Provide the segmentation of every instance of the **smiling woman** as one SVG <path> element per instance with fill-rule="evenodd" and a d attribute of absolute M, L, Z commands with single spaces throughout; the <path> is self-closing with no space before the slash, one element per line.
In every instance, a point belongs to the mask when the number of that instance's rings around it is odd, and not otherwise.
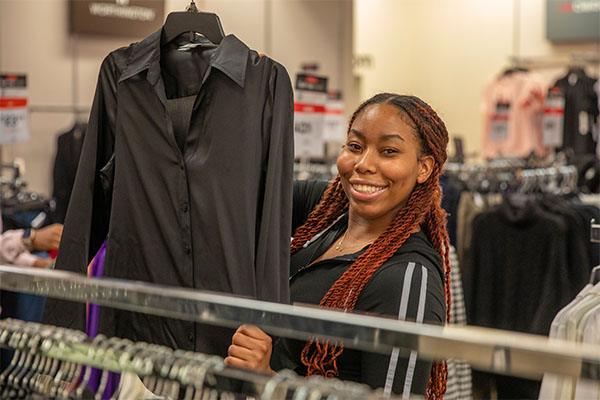
<path fill-rule="evenodd" d="M 340 152 L 337 163 L 339 174 L 332 182 L 302 181 L 295 183 L 294 194 L 293 226 L 297 227 L 291 247 L 291 298 L 293 302 L 313 304 L 350 311 L 358 311 L 422 323 L 442 324 L 448 320 L 450 310 L 448 239 L 445 226 L 446 216 L 440 205 L 441 194 L 439 176 L 446 157 L 448 134 L 443 122 L 427 104 L 415 97 L 384 93 L 367 100 L 355 112 L 350 121 L 346 142 Z M 401 356 L 398 348 L 387 356 L 342 348 L 343 344 L 312 341 L 279 340 L 272 348 L 270 337 L 257 327 L 243 326 L 235 333 L 226 361 L 233 365 L 266 371 L 288 368 L 306 376 L 319 375 L 356 381 L 383 388 L 385 393 L 425 394 L 428 399 L 442 399 L 446 384 L 446 363 L 420 360 L 416 352 Z"/>
<path fill-rule="evenodd" d="M 363 226 L 368 225 L 370 229 L 382 232 L 390 224 L 397 213 L 406 203 L 415 185 L 425 182 L 432 172 L 434 161 L 432 155 L 422 156 L 421 145 L 415 131 L 414 125 L 405 114 L 401 114 L 396 106 L 389 104 L 375 104 L 367 108 L 356 117 L 348 134 L 347 140 L 338 158 L 337 165 L 342 185 L 350 203 L 350 219 Z"/>

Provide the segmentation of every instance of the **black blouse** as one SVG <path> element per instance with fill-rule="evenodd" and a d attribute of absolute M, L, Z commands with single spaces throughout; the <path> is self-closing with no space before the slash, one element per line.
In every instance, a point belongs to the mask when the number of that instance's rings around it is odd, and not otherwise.
<path fill-rule="evenodd" d="M 198 47 L 186 52 L 161 45 L 161 29 L 142 41 L 111 52 L 101 66 L 92 110 L 56 265 L 60 269 L 83 273 L 104 239 L 108 237 L 104 276 L 236 294 L 267 301 L 285 302 L 289 300 L 288 274 L 291 215 L 293 152 L 293 99 L 290 79 L 284 67 L 270 58 L 260 56 L 233 35 L 226 36 L 218 46 Z M 102 307 L 99 319 L 99 333 L 225 356 L 232 336 L 221 328 L 203 327 L 188 321 L 166 319 Z M 85 330 L 85 305 L 48 299 L 44 319 L 45 323 Z M 180 59 L 170 72 L 163 56 L 172 52 Z M 172 104 L 172 99 L 191 97 L 191 104 Z"/>

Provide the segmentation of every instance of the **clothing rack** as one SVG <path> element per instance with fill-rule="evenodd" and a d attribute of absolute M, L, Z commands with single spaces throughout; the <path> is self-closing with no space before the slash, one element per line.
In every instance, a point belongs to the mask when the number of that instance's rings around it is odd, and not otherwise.
<path fill-rule="evenodd" d="M 588 64 L 594 66 L 598 66 L 600 63 L 600 53 L 594 52 L 573 52 L 569 54 L 563 54 L 562 57 L 550 56 L 510 56 L 509 61 L 512 65 L 517 67 L 541 69 L 567 67 L 577 65 L 584 65 Z"/>
<path fill-rule="evenodd" d="M 540 379 L 545 372 L 578 378 L 600 380 L 600 351 L 597 347 L 565 342 L 549 342 L 546 337 L 473 327 L 423 325 L 391 319 L 304 306 L 279 304 L 188 289 L 125 280 L 88 278 L 82 275 L 61 271 L 51 271 L 22 267 L 0 266 L 0 289 L 54 297 L 73 301 L 96 303 L 100 305 L 149 314 L 236 328 L 242 324 L 258 325 L 269 334 L 303 340 L 316 337 L 322 340 L 340 341 L 347 347 L 374 352 L 387 353 L 396 348 L 407 354 L 412 350 L 417 351 L 425 358 L 436 359 L 456 358 L 469 362 L 475 367 L 500 373 Z"/>
<path fill-rule="evenodd" d="M 47 396 L 62 398 L 81 397 L 90 380 L 91 370 L 83 366 L 103 369 L 106 376 L 109 371 L 121 373 L 130 372 L 142 378 L 145 387 L 155 395 L 179 398 L 182 389 L 186 391 L 186 398 L 194 398 L 194 392 L 218 391 L 217 378 L 253 383 L 243 386 L 245 394 L 268 399 L 284 399 L 291 390 L 295 396 L 301 392 L 336 399 L 376 399 L 384 397 L 382 389 L 372 390 L 368 385 L 313 377 L 305 379 L 288 370 L 274 377 L 264 373 L 227 366 L 221 357 L 202 354 L 122 339 L 99 336 L 91 340 L 83 332 L 12 319 L 0 320 L 0 347 L 17 350 L 11 366 L 0 375 L 0 386 L 2 398 L 34 392 Z M 49 366 L 49 362 L 41 362 L 41 358 L 60 360 L 62 364 L 53 369 L 44 367 Z M 53 377 L 53 384 L 49 387 L 40 383 Z M 78 385 L 76 389 L 71 385 Z"/>
<path fill-rule="evenodd" d="M 29 108 L 29 112 L 36 113 L 59 113 L 82 114 L 89 114 L 90 110 L 90 107 L 83 106 L 69 105 L 31 105 Z"/>
<path fill-rule="evenodd" d="M 444 173 L 456 176 L 459 180 L 476 185 L 483 185 L 482 189 L 489 189 L 493 181 L 498 185 L 499 189 L 504 190 L 511 188 L 522 193 L 535 189 L 540 191 L 558 194 L 576 192 L 578 173 L 576 166 L 553 166 L 545 168 L 525 168 L 525 161 L 517 159 L 511 160 L 492 161 L 485 164 L 469 164 L 447 163 L 444 167 Z"/>

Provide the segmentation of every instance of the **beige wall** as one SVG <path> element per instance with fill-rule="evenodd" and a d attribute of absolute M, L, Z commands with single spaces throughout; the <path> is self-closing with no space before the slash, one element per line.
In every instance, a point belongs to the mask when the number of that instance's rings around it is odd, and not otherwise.
<path fill-rule="evenodd" d="M 545 40 L 545 0 L 355 0 L 355 52 L 359 55 L 370 55 L 373 61 L 371 68 L 356 68 L 356 72 L 360 77 L 360 97 L 364 99 L 380 91 L 390 91 L 416 95 L 431 104 L 445 121 L 451 135 L 461 135 L 466 139 L 466 152 L 480 152 L 482 119 L 480 113 L 481 95 L 484 85 L 510 63 L 507 58 L 511 55 L 542 57 L 546 59 L 555 59 L 574 51 L 600 51 L 600 42 L 581 45 L 553 45 Z M 566 67 L 538 70 L 549 84 L 565 73 Z M 592 66 L 589 71 L 598 75 L 599 69 Z"/>
<path fill-rule="evenodd" d="M 105 56 L 111 51 L 141 38 L 112 38 L 73 37 L 68 32 L 68 0 L 0 0 L 0 72 L 26 73 L 28 77 L 29 101 L 31 105 L 71 105 L 75 100 L 80 106 L 91 107 L 99 66 Z M 195 2 L 201 10 L 216 12 L 220 17 L 226 34 L 233 33 L 252 48 L 270 56 L 283 64 L 293 79 L 302 62 L 317 61 L 322 67 L 322 72 L 332 77 L 331 88 L 352 92 L 352 0 L 329 1 L 291 0 L 200 0 Z M 70 113 L 30 113 L 30 141 L 2 146 L 2 160 L 7 163 L 18 157 L 25 161 L 26 169 L 25 177 L 31 189 L 47 194 L 51 193 L 51 170 L 54 157 L 56 135 L 70 128 L 76 118 Z M 184 10 L 189 0 L 166 0 L 166 11 Z M 74 84 L 78 88 L 74 94 Z"/>
<path fill-rule="evenodd" d="M 381 90 L 415 94 L 427 101 L 441 114 L 451 134 L 465 136 L 467 152 L 479 152 L 481 131 L 480 103 L 482 87 L 507 65 L 509 55 L 559 57 L 572 51 L 600 51 L 600 43 L 553 45 L 544 39 L 544 0 L 250 0 L 198 0 L 199 9 L 216 12 L 220 16 L 226 33 L 234 33 L 251 47 L 272 57 L 285 65 L 293 79 L 302 62 L 319 62 L 323 73 L 330 76 L 330 88 L 345 90 L 348 112 L 352 111 L 359 101 Z M 92 101 L 99 65 L 111 50 L 137 40 L 133 38 L 120 39 L 79 37 L 70 36 L 67 28 L 68 0 L 0 0 L 0 72 L 26 73 L 29 78 L 30 105 L 71 105 L 75 99 L 80 106 L 89 107 Z M 51 192 L 51 172 L 56 134 L 69 128 L 75 119 L 71 114 L 31 113 L 31 141 L 2 147 L 2 161 L 10 161 L 17 157 L 25 159 L 27 170 L 25 176 L 31 188 L 46 193 Z M 370 55 L 373 61 L 371 67 L 352 67 L 352 52 L 358 55 Z M 565 72 L 565 67 L 538 70 L 549 83 Z M 183 10 L 189 2 L 185 0 L 167 0 L 167 11 Z M 600 67 L 589 67 L 591 73 L 600 74 Z M 73 94 L 74 74 L 77 91 Z"/>

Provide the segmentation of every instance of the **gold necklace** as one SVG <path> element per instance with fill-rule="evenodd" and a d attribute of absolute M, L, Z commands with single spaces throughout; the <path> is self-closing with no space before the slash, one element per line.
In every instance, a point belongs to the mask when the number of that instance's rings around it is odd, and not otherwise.
<path fill-rule="evenodd" d="M 338 243 L 334 249 L 340 252 L 341 252 L 345 249 L 350 248 L 354 248 L 360 246 L 364 247 L 365 246 L 372 243 L 375 239 L 373 239 L 350 246 L 342 247 L 342 245 L 345 239 L 348 230 L 346 230 L 342 236 L 341 240 Z"/>
<path fill-rule="evenodd" d="M 342 245 L 347 233 L 347 229 L 342 236 L 341 240 L 340 240 L 335 248 L 335 250 L 342 252 L 341 251 L 343 250 Z"/>

